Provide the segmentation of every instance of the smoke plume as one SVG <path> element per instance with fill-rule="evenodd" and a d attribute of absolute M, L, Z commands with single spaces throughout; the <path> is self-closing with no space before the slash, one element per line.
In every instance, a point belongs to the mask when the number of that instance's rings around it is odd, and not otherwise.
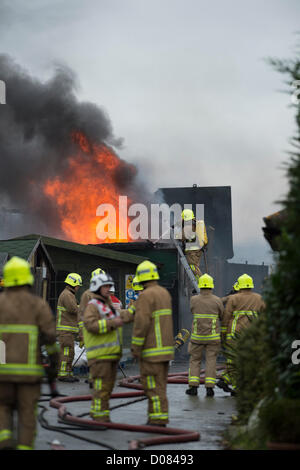
<path fill-rule="evenodd" d="M 75 144 L 71 137 L 76 131 L 84 135 L 88 142 L 98 145 L 105 145 L 112 148 L 120 148 L 122 140 L 115 137 L 110 119 L 106 112 L 97 105 L 87 102 L 79 102 L 76 96 L 77 79 L 72 70 L 65 66 L 56 66 L 52 78 L 43 83 L 32 76 L 7 55 L 0 55 L 0 77 L 7 85 L 6 105 L 0 105 L 0 153 L 2 164 L 0 175 L 0 192 L 2 204 L 5 200 L 5 210 L 9 207 L 26 215 L 26 227 L 28 231 L 58 237 L 62 235 L 61 221 L 54 203 L 47 196 L 43 190 L 46 181 L 52 178 L 61 177 L 68 171 L 68 158 L 75 150 Z M 120 189 L 120 194 L 127 194 L 136 200 L 143 189 L 137 178 L 137 168 L 120 159 L 120 164 L 111 176 Z M 22 227 L 16 228 L 16 235 L 22 234 Z M 0 235 L 3 239 L 4 227 L 0 228 Z M 89 158 L 88 152 L 83 152 L 84 158 Z M 24 217 L 22 223 L 24 229 Z"/>

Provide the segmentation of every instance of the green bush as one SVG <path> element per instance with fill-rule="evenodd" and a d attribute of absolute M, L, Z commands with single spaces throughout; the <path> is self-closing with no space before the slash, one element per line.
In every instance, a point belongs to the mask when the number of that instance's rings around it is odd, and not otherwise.
<path fill-rule="evenodd" d="M 271 393 L 276 386 L 276 377 L 274 373 L 274 368 L 272 364 L 271 352 L 266 341 L 266 319 L 264 314 L 261 314 L 259 318 L 252 320 L 251 325 L 247 328 L 238 333 L 235 340 L 227 353 L 227 357 L 232 360 L 232 364 L 229 370 L 232 376 L 237 389 L 236 405 L 240 424 L 246 424 L 250 415 L 254 408 L 263 397 Z"/>
<path fill-rule="evenodd" d="M 270 441 L 285 443 L 300 443 L 300 427 L 299 423 L 300 415 L 300 400 L 284 398 L 285 399 L 277 399 L 269 401 L 268 403 L 261 407 L 259 414 L 261 421 L 261 426 L 262 428 L 268 436 Z"/>

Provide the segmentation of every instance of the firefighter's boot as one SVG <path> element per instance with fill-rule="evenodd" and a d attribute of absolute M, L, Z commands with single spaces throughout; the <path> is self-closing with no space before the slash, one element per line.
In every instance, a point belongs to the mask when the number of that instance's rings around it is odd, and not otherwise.
<path fill-rule="evenodd" d="M 214 395 L 214 391 L 212 387 L 207 387 L 206 390 L 206 396 L 209 397 L 213 397 Z"/>
<path fill-rule="evenodd" d="M 193 386 L 191 386 L 191 387 L 187 389 L 185 393 L 189 395 L 196 396 L 198 392 L 197 387 Z"/>
<path fill-rule="evenodd" d="M 224 380 L 224 379 L 221 378 L 216 384 L 219 388 L 223 389 L 224 391 L 230 393 L 232 391 L 230 387 L 228 386 Z"/>

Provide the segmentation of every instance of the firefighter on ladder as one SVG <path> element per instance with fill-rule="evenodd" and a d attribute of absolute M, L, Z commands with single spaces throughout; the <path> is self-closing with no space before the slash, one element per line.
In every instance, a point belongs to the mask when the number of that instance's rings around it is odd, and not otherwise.
<path fill-rule="evenodd" d="M 229 347 L 235 339 L 236 333 L 250 326 L 251 320 L 255 318 L 261 312 L 265 309 L 265 304 L 260 294 L 253 292 L 254 285 L 252 277 L 246 274 L 244 274 L 238 278 L 238 285 L 239 289 L 238 293 L 234 295 L 230 295 L 225 308 L 222 324 L 222 336 L 226 338 L 225 343 L 225 349 Z M 228 357 L 226 364 L 226 368 L 221 378 L 217 383 L 217 386 L 227 392 L 230 392 L 233 397 L 236 393 L 235 389 L 236 387 L 231 374 L 230 375 L 231 361 Z M 232 389 L 228 386 L 231 385 Z"/>
<path fill-rule="evenodd" d="M 196 278 L 197 282 L 202 274 L 200 268 L 200 263 L 201 257 L 205 250 L 207 246 L 208 242 L 205 224 L 203 220 L 196 221 L 194 213 L 191 209 L 184 209 L 181 214 L 182 220 L 182 240 L 184 244 L 184 251 L 187 261 L 193 272 Z M 207 272 L 207 266 L 206 269 Z"/>
<path fill-rule="evenodd" d="M 14 449 L 13 434 L 13 411 L 17 409 L 18 417 L 17 450 L 33 450 L 36 431 L 36 414 L 37 404 L 40 397 L 40 388 L 44 371 L 41 361 L 41 345 L 45 346 L 50 362 L 48 373 L 54 381 L 57 374 L 58 356 L 58 346 L 56 342 L 55 320 L 48 304 L 41 298 L 31 293 L 30 288 L 34 282 L 29 263 L 20 257 L 12 257 L 4 266 L 4 291 L 0 297 L 0 337 L 5 345 L 5 360 L 0 363 L 0 449 Z"/>

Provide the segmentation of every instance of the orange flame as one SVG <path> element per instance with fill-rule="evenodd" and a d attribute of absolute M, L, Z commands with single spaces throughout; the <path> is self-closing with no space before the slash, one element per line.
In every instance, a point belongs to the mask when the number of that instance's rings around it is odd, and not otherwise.
<path fill-rule="evenodd" d="M 104 145 L 91 144 L 82 133 L 75 132 L 72 139 L 77 143 L 81 151 L 68 159 L 68 167 L 63 176 L 47 180 L 44 189 L 45 194 L 56 203 L 59 216 L 61 220 L 61 227 L 67 239 L 81 244 L 111 242 L 124 242 L 129 241 L 128 230 L 126 239 L 119 239 L 119 198 L 120 194 L 113 179 L 113 171 L 121 165 L 121 161 L 112 150 Z M 116 213 L 116 239 L 99 240 L 96 233 L 97 226 L 100 220 L 96 215 L 96 210 L 99 205 L 105 203 L 114 206 Z M 126 164 L 130 171 L 135 172 L 133 165 Z M 129 220 L 126 213 L 126 225 L 128 228 Z M 128 205 L 132 200 L 128 199 Z"/>

